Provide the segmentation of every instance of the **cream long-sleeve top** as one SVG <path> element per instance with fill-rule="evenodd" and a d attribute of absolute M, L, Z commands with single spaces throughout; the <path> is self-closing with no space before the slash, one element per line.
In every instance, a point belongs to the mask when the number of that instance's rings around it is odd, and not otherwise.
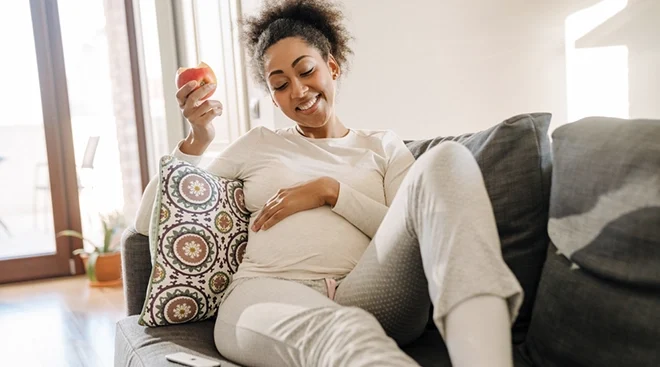
<path fill-rule="evenodd" d="M 400 138 L 390 131 L 350 130 L 346 136 L 339 138 L 316 139 L 304 137 L 295 127 L 275 130 L 257 126 L 233 143 L 204 168 L 211 174 L 231 179 L 243 180 L 245 204 L 251 215 L 247 246 L 243 261 L 234 277 L 270 276 L 292 279 L 318 279 L 344 276 L 354 268 L 382 221 L 403 179 L 414 161 L 414 157 Z M 340 183 L 339 195 L 333 208 L 327 205 L 293 214 L 266 230 L 252 231 L 251 227 L 266 202 L 281 189 L 324 176 L 332 177 Z M 135 227 L 138 232 L 147 236 L 159 178 L 154 178 L 146 188 L 136 217 Z M 172 155 L 195 165 L 199 164 L 201 157 L 183 154 L 177 147 Z"/>

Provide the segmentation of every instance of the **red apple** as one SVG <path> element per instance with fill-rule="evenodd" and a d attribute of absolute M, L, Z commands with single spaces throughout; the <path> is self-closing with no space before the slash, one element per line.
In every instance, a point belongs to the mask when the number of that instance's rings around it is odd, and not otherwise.
<path fill-rule="evenodd" d="M 177 88 L 181 88 L 183 86 L 187 83 L 194 80 L 198 82 L 198 86 L 196 89 L 206 84 L 212 83 L 216 83 L 216 77 L 213 71 L 210 66 L 203 62 L 201 62 L 197 67 L 187 68 L 178 68 L 176 75 L 176 82 Z M 201 100 L 207 99 L 213 95 L 214 91 L 212 91 L 205 96 Z"/>

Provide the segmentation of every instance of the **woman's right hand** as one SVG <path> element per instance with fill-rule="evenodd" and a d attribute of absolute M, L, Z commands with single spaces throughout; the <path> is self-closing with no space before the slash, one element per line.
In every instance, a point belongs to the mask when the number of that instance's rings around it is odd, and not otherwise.
<path fill-rule="evenodd" d="M 214 118 L 222 115 L 223 109 L 221 102 L 214 100 L 209 100 L 201 101 L 199 100 L 216 89 L 216 84 L 207 84 L 195 90 L 198 85 L 198 81 L 191 81 L 180 88 L 176 93 L 176 97 L 183 114 L 189 123 L 190 127 L 190 131 L 187 137 L 180 147 L 181 152 L 190 155 L 202 155 L 215 137 L 215 131 L 212 122 Z"/>

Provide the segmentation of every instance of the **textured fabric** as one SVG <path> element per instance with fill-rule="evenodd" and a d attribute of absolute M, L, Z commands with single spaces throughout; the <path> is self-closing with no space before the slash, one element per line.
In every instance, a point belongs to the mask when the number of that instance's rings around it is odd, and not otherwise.
<path fill-rule="evenodd" d="M 339 196 L 334 209 L 327 205 L 293 214 L 267 230 L 255 232 L 250 229 L 249 240 L 244 261 L 234 278 L 262 275 L 301 279 L 343 276 L 355 266 L 379 225 L 405 174 L 415 159 L 399 138 L 393 132 L 352 130 L 345 137 L 328 139 L 308 139 L 292 128 L 273 131 L 260 127 L 251 130 L 220 153 L 206 169 L 211 174 L 232 179 L 239 179 L 244 182 L 246 207 L 252 213 L 250 225 L 254 223 L 267 201 L 283 189 L 325 176 L 333 177 L 340 182 Z M 147 208 L 151 208 L 156 189 L 151 182 L 144 193 L 136 221 L 137 230 L 146 233 L 146 220 L 151 214 Z M 186 156 L 186 160 L 195 165 L 200 157 Z M 181 152 L 174 152 L 177 157 L 183 156 Z"/>
<path fill-rule="evenodd" d="M 656 202 L 660 196 L 660 186 L 657 182 L 660 171 L 660 121 L 589 118 L 558 128 L 553 134 L 554 165 L 549 230 L 553 244 L 544 268 L 533 318 L 525 347 L 531 359 L 539 366 L 660 366 L 660 205 Z"/>
<path fill-rule="evenodd" d="M 502 161 L 510 162 L 510 158 L 503 156 L 505 151 L 515 152 L 519 155 L 531 154 L 533 159 L 538 153 L 529 153 L 529 149 L 519 149 L 514 142 L 518 140 L 522 144 L 529 148 L 529 136 L 534 135 L 538 137 L 539 149 L 543 152 L 547 152 L 544 148 L 548 137 L 543 135 L 542 127 L 548 128 L 542 118 L 535 118 L 531 117 L 532 126 L 529 125 L 530 118 L 525 118 L 520 120 L 512 119 L 507 123 L 499 125 L 488 132 L 473 134 L 480 138 L 475 140 L 465 137 L 454 138 L 465 144 L 474 154 L 482 170 L 487 189 L 495 183 L 496 188 L 506 189 L 506 185 L 499 186 L 497 177 L 492 173 L 496 170 L 488 168 L 494 166 L 499 166 L 498 171 L 508 173 L 502 166 Z M 412 356 L 421 364 L 425 366 L 449 366 L 448 357 L 446 357 L 446 351 L 436 330 L 426 330 L 423 337 L 403 349 Z M 537 171 L 543 177 L 547 177 L 550 154 L 543 154 L 537 161 L 539 165 Z M 497 215 L 499 203 L 511 198 L 504 195 L 493 201 L 499 230 L 502 226 L 502 215 Z M 484 153 L 492 149 L 499 150 L 492 161 L 483 161 Z M 415 150 L 415 144 L 408 145 L 418 157 L 422 150 Z M 530 171 L 530 179 L 535 182 L 534 171 Z M 525 199 L 516 204 L 527 206 Z M 139 305 L 139 294 L 133 294 L 133 298 L 137 299 Z M 529 265 L 529 271 L 533 270 L 533 262 Z M 499 180 L 508 180 L 508 177 L 499 177 Z M 533 184 L 531 188 L 537 188 L 541 185 Z M 180 325 L 179 328 L 185 328 L 191 325 Z M 529 226 L 533 226 L 536 224 L 530 221 Z M 499 141 L 498 145 L 494 145 L 493 141 Z M 144 238 L 144 236 L 135 235 L 139 238 Z M 540 191 L 535 189 L 533 191 L 537 193 Z M 522 162 L 517 162 L 518 167 Z M 513 220 L 516 216 L 510 216 Z M 516 360 L 516 366 L 520 365 Z M 490 195 L 492 190 L 488 190 Z M 514 237 L 509 233 L 509 237 Z"/>
<path fill-rule="evenodd" d="M 222 359 L 217 351 L 213 341 L 213 321 L 208 321 L 155 328 L 148 328 L 137 324 L 137 317 L 130 317 L 119 321 L 116 335 L 115 352 L 115 361 L 117 366 L 156 366 L 161 365 L 165 355 L 171 353 L 179 351 L 195 351 L 203 355 L 218 359 Z M 145 294 L 151 270 L 151 265 L 148 244 L 148 237 L 138 233 L 133 229 L 127 229 L 122 240 L 122 257 L 124 273 L 125 300 L 129 316 L 139 315 L 144 304 Z M 449 357 L 435 326 L 426 330 L 422 336 L 402 349 L 421 365 L 427 367 L 450 367 Z M 179 333 L 190 336 L 190 341 L 186 346 L 187 350 L 179 349 L 180 341 L 172 341 L 169 335 L 181 335 L 170 330 L 180 330 Z M 308 284 L 322 294 L 325 290 L 321 286 Z M 120 333 L 119 325 L 127 331 Z M 152 347 L 156 343 L 158 347 Z M 145 347 L 148 351 L 144 352 Z"/>
<path fill-rule="evenodd" d="M 118 367 L 137 367 L 175 365 L 166 363 L 165 355 L 178 352 L 185 352 L 222 361 L 221 367 L 234 367 L 239 365 L 228 361 L 219 354 L 213 340 L 214 330 L 214 321 L 208 320 L 196 323 L 192 323 L 156 328 L 149 328 L 138 325 L 137 316 L 132 316 L 118 322 L 115 335 L 115 350 L 114 365 Z M 402 349 L 423 367 L 451 367 L 448 354 L 437 331 L 433 329 L 427 329 L 422 336 L 410 345 Z"/>
<path fill-rule="evenodd" d="M 652 289 L 636 288 L 601 278 L 584 270 L 572 268 L 572 264 L 562 255 L 556 254 L 556 248 L 551 245 L 544 268 L 533 318 L 526 341 L 523 345 L 528 358 L 532 360 L 534 366 L 555 367 L 593 366 L 604 367 L 634 366 L 639 367 L 660 367 L 660 292 Z"/>
<path fill-rule="evenodd" d="M 247 242 L 247 229 L 249 214 L 245 208 L 242 182 L 214 176 L 199 168 L 171 156 L 161 158 L 158 190 L 153 210 L 150 239 L 153 253 L 153 268 L 140 323 L 149 326 L 159 326 L 204 320 L 214 316 L 223 294 L 242 260 Z"/>
<path fill-rule="evenodd" d="M 403 183 L 376 235 L 357 266 L 338 286 L 334 302 L 328 298 L 325 279 L 316 280 L 318 287 L 306 287 L 293 281 L 269 278 L 239 279 L 230 286 L 227 297 L 220 307 L 216 324 L 216 344 L 223 355 L 238 362 L 258 366 L 334 366 L 338 365 L 381 366 L 404 366 L 412 363 L 385 334 L 382 328 L 400 344 L 407 344 L 418 338 L 424 331 L 428 315 L 429 295 L 435 307 L 434 320 L 440 331 L 444 331 L 443 320 L 449 311 L 465 300 L 480 295 L 494 295 L 507 300 L 512 322 L 522 302 L 522 289 L 502 259 L 499 241 L 492 211 L 479 169 L 470 152 L 461 145 L 449 142 L 433 149 L 415 163 Z"/>
<path fill-rule="evenodd" d="M 474 156 L 482 172 L 484 181 L 493 209 L 502 248 L 503 258 L 522 286 L 525 296 L 520 312 L 512 331 L 514 343 L 523 342 L 531 318 L 534 300 L 548 244 L 547 226 L 552 158 L 548 133 L 551 115 L 542 113 L 515 116 L 485 131 L 453 137 L 439 137 L 434 139 L 406 142 L 416 159 L 442 141 L 456 141 L 467 147 Z"/>
<path fill-rule="evenodd" d="M 397 347 L 396 343 L 386 335 L 376 318 L 358 307 L 341 307 L 329 299 L 326 294 L 294 281 L 263 277 L 238 279 L 220 308 L 215 327 L 215 339 L 217 348 L 223 356 L 249 366 L 313 366 L 317 367 L 332 366 L 394 366 L 417 366 L 415 362 Z M 324 280 L 319 280 L 318 285 L 325 285 Z"/>
<path fill-rule="evenodd" d="M 159 327 L 160 328 L 149 328 L 138 325 L 138 316 L 132 316 L 119 321 L 116 326 L 115 341 L 115 352 L 114 365 L 118 367 L 139 367 L 177 365 L 166 360 L 165 356 L 172 353 L 184 352 L 221 361 L 221 367 L 238 367 L 219 355 L 213 343 L 213 326 L 214 322 L 210 320 L 193 323 Z"/>
<path fill-rule="evenodd" d="M 625 120 L 609 118 L 588 118 L 559 128 L 553 134 L 555 165 L 548 231 L 551 239 L 560 252 L 584 270 L 603 278 L 637 287 L 647 287 L 660 291 L 660 120 Z"/>
<path fill-rule="evenodd" d="M 409 173 L 374 239 L 356 267 L 343 281 L 337 290 L 335 299 L 338 304 L 361 307 L 375 315 L 389 335 L 402 344 L 410 343 L 418 337 L 426 324 L 430 299 L 434 307 L 433 319 L 440 332 L 444 332 L 443 319 L 452 308 L 463 301 L 477 295 L 494 295 L 508 300 L 511 321 L 515 320 L 522 300 L 522 289 L 502 259 L 500 244 L 491 206 L 484 185 L 481 173 L 473 157 L 465 147 L 453 142 L 446 142 L 432 149 L 419 158 Z"/>
<path fill-rule="evenodd" d="M 152 268 L 149 247 L 149 238 L 136 232 L 134 228 L 129 228 L 124 231 L 121 242 L 122 274 L 124 293 L 128 316 L 141 314 L 144 303 L 146 293 Z"/>

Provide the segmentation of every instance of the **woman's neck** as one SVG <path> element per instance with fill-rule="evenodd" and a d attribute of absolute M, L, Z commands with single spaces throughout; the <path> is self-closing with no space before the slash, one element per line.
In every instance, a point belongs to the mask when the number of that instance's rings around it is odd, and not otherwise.
<path fill-rule="evenodd" d="M 345 136 L 351 131 L 341 123 L 338 118 L 334 118 L 324 125 L 324 126 L 316 128 L 297 125 L 296 127 L 299 132 L 304 136 L 310 138 L 318 139 L 333 138 L 340 138 Z"/>

